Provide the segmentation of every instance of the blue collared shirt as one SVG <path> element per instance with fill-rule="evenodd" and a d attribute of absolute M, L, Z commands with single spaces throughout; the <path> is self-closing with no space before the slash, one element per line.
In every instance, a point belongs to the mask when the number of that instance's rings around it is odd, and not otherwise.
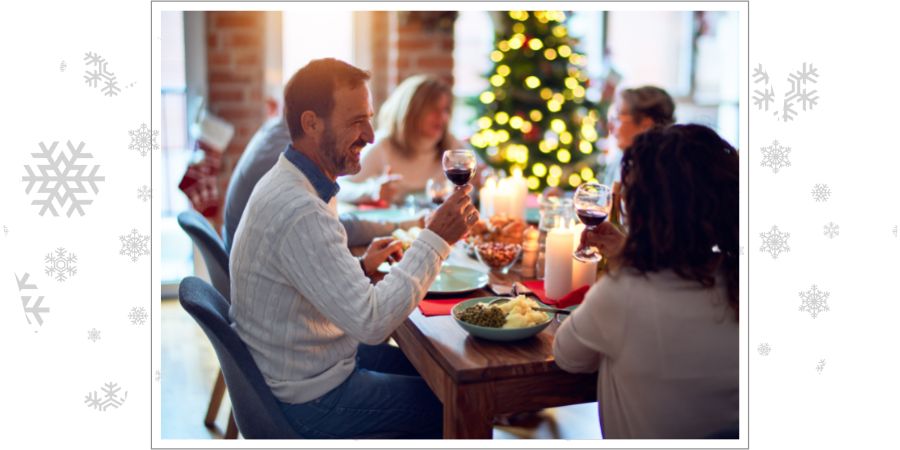
<path fill-rule="evenodd" d="M 327 177 L 315 163 L 305 155 L 301 153 L 290 144 L 288 144 L 284 152 L 286 159 L 296 166 L 308 179 L 315 189 L 319 197 L 327 204 L 338 192 L 340 188 L 338 184 Z"/>

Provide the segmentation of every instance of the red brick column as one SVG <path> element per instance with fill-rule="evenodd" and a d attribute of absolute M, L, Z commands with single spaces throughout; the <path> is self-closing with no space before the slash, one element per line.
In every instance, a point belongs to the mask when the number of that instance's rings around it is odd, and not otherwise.
<path fill-rule="evenodd" d="M 208 110 L 235 126 L 235 134 L 223 156 L 219 186 L 221 200 L 223 204 L 228 181 L 234 166 L 252 136 L 265 120 L 266 111 L 264 99 L 265 81 L 264 77 L 265 33 L 264 12 L 214 12 L 206 12 L 208 89 Z M 221 221 L 221 215 L 214 222 L 217 228 Z"/>

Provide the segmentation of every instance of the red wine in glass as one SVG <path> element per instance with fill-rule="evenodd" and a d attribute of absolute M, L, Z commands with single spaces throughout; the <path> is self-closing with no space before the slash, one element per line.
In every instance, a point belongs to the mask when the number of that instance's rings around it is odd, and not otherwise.
<path fill-rule="evenodd" d="M 468 183 L 471 178 L 473 174 L 473 170 L 463 167 L 455 167 L 444 171 L 448 179 L 456 185 L 461 187 Z"/>
<path fill-rule="evenodd" d="M 594 227 L 599 225 L 607 219 L 608 215 L 607 211 L 603 211 L 592 209 L 577 209 L 577 214 L 582 223 L 583 223 L 588 227 Z"/>

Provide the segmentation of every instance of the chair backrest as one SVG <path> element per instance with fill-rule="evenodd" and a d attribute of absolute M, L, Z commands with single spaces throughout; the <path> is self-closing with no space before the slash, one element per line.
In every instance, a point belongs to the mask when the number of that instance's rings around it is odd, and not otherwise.
<path fill-rule="evenodd" d="M 285 416 L 246 346 L 235 331 L 231 328 L 228 316 L 229 303 L 211 286 L 202 279 L 195 277 L 187 277 L 181 283 L 179 289 L 180 302 L 186 311 L 196 320 L 211 342 L 218 358 L 231 399 L 234 417 L 239 430 L 245 438 L 256 439 L 295 439 L 300 438 Z"/>
<path fill-rule="evenodd" d="M 230 302 L 230 288 L 229 257 L 221 240 L 207 220 L 200 214 L 192 209 L 179 214 L 177 220 L 182 229 L 189 235 L 193 242 L 199 249 L 209 272 L 211 283 L 222 295 L 226 300 Z"/>

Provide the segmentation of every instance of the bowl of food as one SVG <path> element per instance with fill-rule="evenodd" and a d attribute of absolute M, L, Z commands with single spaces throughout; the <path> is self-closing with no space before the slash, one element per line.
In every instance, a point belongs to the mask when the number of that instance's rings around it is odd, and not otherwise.
<path fill-rule="evenodd" d="M 484 242 L 475 246 L 476 257 L 479 261 L 487 266 L 493 271 L 505 274 L 508 272 L 509 268 L 513 266 L 518 259 L 522 251 L 522 246 L 518 244 L 511 244 L 499 242 Z"/>
<path fill-rule="evenodd" d="M 552 321 L 552 314 L 534 310 L 542 305 L 524 296 L 519 296 L 500 304 L 490 304 L 500 297 L 484 297 L 471 299 L 458 304 L 452 309 L 451 313 L 456 323 L 473 336 L 489 340 L 505 342 L 525 339 L 536 335 L 545 329 Z"/>
<path fill-rule="evenodd" d="M 465 242 L 466 248 L 470 256 L 476 257 L 476 247 L 480 244 L 488 242 L 498 242 L 508 244 L 523 244 L 524 234 L 526 226 L 525 222 L 520 219 L 511 218 L 502 215 L 492 217 L 487 220 L 482 219 L 477 222 L 472 227 Z"/>

